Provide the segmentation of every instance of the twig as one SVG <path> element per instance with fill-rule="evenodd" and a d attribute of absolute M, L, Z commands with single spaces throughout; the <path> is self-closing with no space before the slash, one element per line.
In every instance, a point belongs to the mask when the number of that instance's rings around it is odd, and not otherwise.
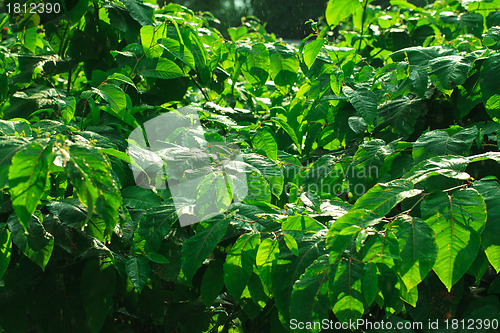
<path fill-rule="evenodd" d="M 206 100 L 210 102 L 211 101 L 207 94 L 204 92 L 202 88 L 199 84 L 191 74 L 192 73 L 188 73 L 188 74 L 192 80 L 202 93 Z"/>
<path fill-rule="evenodd" d="M 361 46 L 363 39 L 364 27 L 365 19 L 366 9 L 368 4 L 368 0 L 364 0 L 363 5 L 362 19 L 361 30 L 361 37 L 359 42 L 358 49 L 357 53 L 359 53 L 361 48 Z"/>
<path fill-rule="evenodd" d="M 67 96 L 71 95 L 70 94 L 71 85 L 72 69 L 70 68 L 68 73 L 68 77 L 67 92 Z"/>

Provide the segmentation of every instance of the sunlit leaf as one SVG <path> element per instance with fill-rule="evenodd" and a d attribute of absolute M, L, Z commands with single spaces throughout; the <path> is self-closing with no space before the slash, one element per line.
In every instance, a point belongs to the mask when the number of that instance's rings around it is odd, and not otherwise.
<path fill-rule="evenodd" d="M 252 273 L 255 262 L 260 241 L 260 234 L 251 234 L 247 233 L 238 238 L 231 248 L 224 264 L 224 280 L 226 287 L 231 295 L 236 299 L 239 299 L 249 280 Z"/>
<path fill-rule="evenodd" d="M 13 158 L 9 170 L 9 182 L 10 192 L 12 196 L 12 203 L 21 224 L 26 228 L 44 193 L 45 186 L 48 179 L 48 174 L 51 155 L 50 146 L 39 142 L 30 144 L 24 149 L 19 151 Z"/>
<path fill-rule="evenodd" d="M 485 226 L 486 220 L 486 205 L 480 194 L 475 189 L 462 189 L 451 194 L 442 192 L 430 195 L 421 203 L 421 209 L 422 217 L 425 221 L 433 230 L 435 234 L 435 238 L 438 248 L 437 258 L 433 269 L 443 283 L 449 290 L 465 273 L 473 262 L 478 252 L 480 244 L 480 235 Z"/>

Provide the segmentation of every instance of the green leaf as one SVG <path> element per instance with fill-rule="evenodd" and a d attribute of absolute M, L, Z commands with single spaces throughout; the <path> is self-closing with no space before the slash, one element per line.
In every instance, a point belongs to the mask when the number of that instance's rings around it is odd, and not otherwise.
<path fill-rule="evenodd" d="M 244 26 L 239 26 L 241 27 L 232 27 L 228 28 L 228 32 L 230 36 L 232 41 L 234 42 L 241 39 L 247 35 L 248 29 L 248 28 Z"/>
<path fill-rule="evenodd" d="M 199 75 L 202 84 L 208 84 L 210 77 L 210 70 L 208 64 L 208 54 L 205 46 L 199 36 L 199 32 L 189 25 L 183 25 L 184 32 L 188 31 L 184 35 L 184 42 L 185 44 L 193 55 L 195 62 L 197 71 Z"/>
<path fill-rule="evenodd" d="M 346 249 L 349 247 L 360 232 L 365 229 L 380 222 L 381 221 L 381 217 L 370 211 L 365 209 L 351 209 L 350 211 L 339 218 L 330 227 L 328 231 L 326 240 L 328 249 L 330 250 L 330 263 L 340 259 Z"/>
<path fill-rule="evenodd" d="M 464 13 L 460 14 L 460 21 L 462 25 L 466 28 L 467 32 L 476 36 L 477 37 L 481 37 L 482 34 L 484 29 L 484 19 L 482 14 L 469 12 L 470 13 Z M 483 16 L 486 17 L 486 15 Z"/>
<path fill-rule="evenodd" d="M 418 163 L 428 158 L 440 155 L 459 155 L 468 156 L 472 143 L 477 136 L 477 129 L 474 125 L 474 127 L 467 128 L 460 131 L 451 136 L 446 131 L 436 130 L 425 133 L 418 138 L 414 145 L 412 153 L 415 163 Z"/>
<path fill-rule="evenodd" d="M 37 42 L 37 27 L 29 27 L 31 28 L 27 28 L 22 31 L 22 43 L 30 52 L 34 53 L 36 52 Z"/>
<path fill-rule="evenodd" d="M 364 297 L 367 304 L 369 307 L 375 299 L 378 292 L 378 272 L 377 265 L 370 261 L 363 266 L 362 288 Z"/>
<path fill-rule="evenodd" d="M 71 120 L 73 120 L 75 115 L 76 109 L 76 99 L 72 96 L 59 100 L 57 100 L 57 104 L 61 113 L 62 119 L 63 119 L 65 124 L 69 124 Z"/>
<path fill-rule="evenodd" d="M 344 86 L 342 90 L 345 95 L 349 98 L 349 100 L 360 116 L 369 124 L 373 124 L 373 122 L 377 113 L 377 97 L 375 93 L 367 89 L 362 89 L 354 90 L 348 86 Z"/>
<path fill-rule="evenodd" d="M 142 45 L 144 54 L 149 58 L 158 58 L 163 54 L 163 49 L 156 43 L 159 38 L 165 37 L 167 28 L 167 24 L 162 24 L 162 25 L 155 27 L 148 25 L 143 26 L 140 30 L 141 43 Z"/>
<path fill-rule="evenodd" d="M 170 260 L 169 260 L 164 256 L 158 253 L 147 253 L 146 256 L 146 258 L 152 262 L 162 265 L 170 264 Z"/>
<path fill-rule="evenodd" d="M 107 78 L 107 80 L 112 80 L 129 85 L 133 87 L 133 88 L 137 90 L 137 88 L 135 84 L 130 77 L 127 76 L 121 73 L 117 73 L 119 72 L 115 73 L 114 73 Z"/>
<path fill-rule="evenodd" d="M 71 10 L 66 11 L 65 15 L 68 20 L 73 24 L 74 24 L 78 23 L 83 15 L 87 12 L 89 0 L 78 0 L 74 6 Z"/>
<path fill-rule="evenodd" d="M 61 158 L 67 161 L 65 169 L 69 179 L 73 185 L 80 200 L 88 209 L 89 214 L 95 211 L 101 216 L 105 224 L 105 229 L 104 238 L 99 240 L 103 241 L 111 235 L 118 221 L 118 210 L 122 203 L 122 199 L 115 182 L 111 175 L 111 167 L 108 161 L 106 161 L 100 153 L 90 146 L 71 145 L 68 151 L 59 151 L 61 155 L 55 158 Z"/>
<path fill-rule="evenodd" d="M 376 233 L 367 238 L 361 250 L 361 254 L 364 262 L 370 262 L 383 264 L 392 270 L 396 266 L 396 262 L 399 261 L 399 246 L 397 238 L 393 231 L 389 230 L 384 233 Z M 362 237 L 365 232 L 363 229 L 360 237 Z"/>
<path fill-rule="evenodd" d="M 355 116 L 350 116 L 348 120 L 348 124 L 352 131 L 357 134 L 361 134 L 365 132 L 367 129 L 367 124 L 365 120 L 361 117 Z"/>
<path fill-rule="evenodd" d="M 163 240 L 173 225 L 177 220 L 177 215 L 175 207 L 172 205 L 157 205 L 147 211 L 145 219 L 141 220 L 134 236 L 134 243 L 141 243 L 139 246 L 146 252 L 157 252 L 159 249 Z"/>
<path fill-rule="evenodd" d="M 498 111 L 500 110 L 500 94 L 495 94 L 497 95 L 494 95 L 489 98 L 484 103 L 484 105 L 488 113 L 494 121 L 498 122 L 499 118 L 500 120 Z"/>
<path fill-rule="evenodd" d="M 252 45 L 242 45 L 237 48 L 238 56 L 238 60 L 240 63 L 242 72 L 247 81 L 255 87 L 259 87 L 265 84 L 269 76 L 270 62 L 269 52 L 265 45 L 261 43 L 257 43 Z"/>
<path fill-rule="evenodd" d="M 415 166 L 405 174 L 404 174 L 402 178 L 411 182 L 414 184 L 418 183 L 432 176 L 441 175 L 450 178 L 462 180 L 466 180 L 470 178 L 469 173 L 464 172 L 469 162 L 466 158 L 459 156 L 437 156 L 423 161 Z"/>
<path fill-rule="evenodd" d="M 52 201 L 46 206 L 52 214 L 56 215 L 60 222 L 71 227 L 75 227 L 87 219 L 87 214 L 86 209 L 77 198 L 68 198 L 58 201 Z"/>
<path fill-rule="evenodd" d="M 122 89 L 112 84 L 105 84 L 97 88 L 93 88 L 94 93 L 95 92 L 108 103 L 112 110 L 117 114 L 119 114 L 121 110 L 125 109 L 127 105 L 126 95 Z"/>
<path fill-rule="evenodd" d="M 246 289 L 245 290 L 243 295 L 247 297 L 242 298 L 242 303 L 244 304 L 251 300 L 251 301 L 261 309 L 264 309 L 269 300 L 269 295 L 268 297 L 269 292 L 262 284 L 262 283 L 254 268 L 254 271 L 251 276 Z M 248 300 L 248 296 L 250 296 L 250 300 Z M 245 307 L 244 310 L 245 312 Z"/>
<path fill-rule="evenodd" d="M 489 319 L 490 322 L 496 322 L 498 317 L 500 319 L 500 303 L 497 295 L 491 295 L 472 300 L 468 303 L 463 315 L 464 322 L 469 321 L 476 320 L 479 318 Z"/>
<path fill-rule="evenodd" d="M 485 251 L 487 258 L 497 273 L 500 272 L 500 238 L 497 236 L 500 235 L 500 223 L 498 223 L 500 216 L 500 185 L 496 179 L 481 179 L 483 180 L 476 181 L 473 186 L 481 195 L 486 203 L 487 213 L 487 221 L 483 232 L 481 236 L 481 244 Z"/>
<path fill-rule="evenodd" d="M 349 16 L 355 12 L 363 9 L 361 3 L 357 0 L 329 0 L 326 10 L 325 16 L 327 22 L 331 30 L 335 27 Z"/>
<path fill-rule="evenodd" d="M 458 110 L 458 115 L 459 119 L 461 119 L 468 115 L 477 105 L 483 102 L 481 89 L 480 88 L 479 81 L 475 80 L 468 79 L 463 85 L 457 87 L 457 98 L 456 103 Z"/>
<path fill-rule="evenodd" d="M 131 159 L 129 155 L 127 153 L 119 151 L 113 148 L 99 148 L 99 152 L 115 157 L 118 159 L 122 160 L 122 161 L 127 163 L 131 163 Z"/>
<path fill-rule="evenodd" d="M 349 163 L 346 161 L 339 161 L 338 157 L 335 157 L 330 155 L 326 155 L 321 157 L 312 164 L 305 168 L 299 163 L 294 166 L 295 171 L 302 170 L 299 172 L 294 172 L 294 176 L 293 183 L 301 187 L 303 192 L 308 192 L 314 196 L 317 195 L 327 195 L 329 196 L 334 193 L 346 190 L 346 187 L 342 187 L 341 182 L 345 175 Z M 284 169 L 285 172 L 291 169 Z"/>
<path fill-rule="evenodd" d="M 307 234 L 315 233 L 322 230 L 327 228 L 322 224 L 316 220 L 310 217 L 302 215 L 288 216 L 282 223 L 281 230 L 283 233 L 291 235 L 292 237 L 296 239 L 300 236 Z"/>
<path fill-rule="evenodd" d="M 11 215 L 7 222 L 14 244 L 32 261 L 44 270 L 52 254 L 54 246 L 54 237 L 49 233 L 45 229 L 38 218 L 33 214 L 26 229 L 23 225 L 21 225 L 18 219 L 15 215 Z"/>
<path fill-rule="evenodd" d="M 400 180 L 396 180 L 391 182 L 383 184 L 378 184 L 373 187 L 366 193 L 358 199 L 352 209 L 367 209 L 382 217 L 389 213 L 393 207 L 403 200 L 420 194 L 423 191 L 413 188 L 412 184 Z"/>
<path fill-rule="evenodd" d="M 0 136 L 0 189 L 6 186 L 8 182 L 8 175 L 13 156 L 19 151 L 23 150 L 27 144 L 27 141 L 21 138 L 9 137 L 4 137 Z"/>
<path fill-rule="evenodd" d="M 51 162 L 51 144 L 47 145 L 40 142 L 34 142 L 25 147 L 23 150 L 18 151 L 12 160 L 12 163 L 9 169 L 9 188 L 12 199 L 12 204 L 21 224 L 26 228 L 27 227 L 32 215 L 43 197 L 46 184 L 48 180 L 49 166 Z"/>
<path fill-rule="evenodd" d="M 214 260 L 208 267 L 204 274 L 201 285 L 201 296 L 204 303 L 207 307 L 211 306 L 214 301 L 219 295 L 222 291 L 224 286 L 223 273 L 223 260 Z"/>
<path fill-rule="evenodd" d="M 418 286 L 411 289 L 412 290 L 407 290 L 404 284 L 400 286 L 400 299 L 414 307 L 418 306 L 417 305 L 418 297 Z"/>
<path fill-rule="evenodd" d="M 342 70 L 334 70 L 330 76 L 330 86 L 332 90 L 336 96 L 339 96 L 342 89 L 343 82 L 344 78 L 344 74 Z"/>
<path fill-rule="evenodd" d="M 405 0 L 390 0 L 390 4 L 394 6 L 396 6 L 402 9 L 413 9 L 417 8 L 415 5 Z"/>
<path fill-rule="evenodd" d="M 264 286 L 271 290 L 272 282 L 272 277 L 275 270 L 278 258 L 279 252 L 279 243 L 277 239 L 271 238 L 266 238 L 260 244 L 257 252 L 256 261 L 256 266 L 261 280 Z"/>
<path fill-rule="evenodd" d="M 295 132 L 289 124 L 284 120 L 280 118 L 276 117 L 272 117 L 271 120 L 279 125 L 290 137 L 296 146 L 300 154 L 301 152 L 301 143 L 299 143 L 297 136 Z"/>
<path fill-rule="evenodd" d="M 421 66 L 413 66 L 410 70 L 409 78 L 412 88 L 417 92 L 419 96 L 423 98 L 427 89 L 429 78 L 429 76 L 427 72 L 425 67 Z"/>
<path fill-rule="evenodd" d="M 260 172 L 255 168 L 248 168 L 251 170 L 247 170 L 246 177 L 246 183 L 248 190 L 247 196 L 245 198 L 245 203 L 252 203 L 257 204 L 258 202 L 271 203 L 272 196 L 269 184 Z"/>
<path fill-rule="evenodd" d="M 426 223 L 433 229 L 438 249 L 438 255 L 433 269 L 448 290 L 464 275 L 474 261 L 480 247 L 480 235 L 486 223 L 486 205 L 480 194 L 475 189 L 462 189 L 451 194 L 442 192 L 430 195 L 421 202 L 421 214 Z"/>
<path fill-rule="evenodd" d="M 303 57 L 304 57 L 304 62 L 309 69 L 310 69 L 312 65 L 316 59 L 323 46 L 324 42 L 323 38 L 317 38 L 317 39 L 305 45 Z"/>
<path fill-rule="evenodd" d="M 201 266 L 205 260 L 210 254 L 224 235 L 231 219 L 227 217 L 221 220 L 213 220 L 206 224 L 209 226 L 204 230 L 187 239 L 183 244 L 182 249 L 181 264 L 182 270 L 188 282 L 190 283 L 196 272 Z"/>
<path fill-rule="evenodd" d="M 433 230 L 419 218 L 405 215 L 396 218 L 394 227 L 397 229 L 396 235 L 399 243 L 401 261 L 398 267 L 398 273 L 408 290 L 418 285 L 427 275 L 433 267 L 437 257 L 438 251 Z"/>
<path fill-rule="evenodd" d="M 267 157 L 275 161 L 277 160 L 278 147 L 273 135 L 268 127 L 261 127 L 253 138 L 252 140 L 252 144 L 255 148 L 259 148 L 265 151 Z"/>
<path fill-rule="evenodd" d="M 154 191 L 135 186 L 130 186 L 125 188 L 121 191 L 124 205 L 131 208 L 138 209 L 147 209 L 152 208 L 160 204 L 161 198 Z"/>
<path fill-rule="evenodd" d="M 194 214 L 204 220 L 214 214 L 224 213 L 231 205 L 233 198 L 233 194 L 235 190 L 233 180 L 242 182 L 238 177 L 231 178 L 226 174 L 222 176 L 215 173 L 210 173 L 204 176 L 197 187 L 198 192 L 196 199 L 196 205 L 194 208 Z M 247 194 L 246 188 L 238 182 L 237 186 L 242 186 L 245 190 L 244 194 Z M 214 207 L 214 202 L 218 203 L 219 206 Z"/>
<path fill-rule="evenodd" d="M 328 318 L 328 314 L 330 309 L 330 303 L 328 299 L 328 276 L 329 266 L 328 261 L 329 259 L 327 254 L 325 254 L 315 260 L 306 270 L 294 284 L 290 304 L 290 317 L 295 319 L 299 322 L 320 322 L 323 318 Z M 318 332 L 321 330 L 317 327 L 311 330 L 313 332 Z"/>
<path fill-rule="evenodd" d="M 6 228 L 2 228 L 4 229 L 0 231 L 0 278 L 1 280 L 8 267 L 10 262 L 12 247 L 12 242 L 11 235 L 10 231 Z"/>
<path fill-rule="evenodd" d="M 498 49 L 500 41 L 500 27 L 494 26 L 489 29 L 483 36 L 483 44 L 489 48 L 492 49 Z"/>
<path fill-rule="evenodd" d="M 131 17 L 143 26 L 148 25 L 153 25 L 154 22 L 153 19 L 154 8 L 148 6 L 142 3 L 142 0 L 122 0 L 123 4 L 126 6 L 127 10 Z"/>
<path fill-rule="evenodd" d="M 293 236 L 289 234 L 284 234 L 284 240 L 287 247 L 295 256 L 299 256 L 298 244 Z"/>
<path fill-rule="evenodd" d="M 4 14 L 0 14 L 0 28 L 2 28 L 8 23 L 10 18 L 8 14 L 6 13 L 2 13 Z"/>
<path fill-rule="evenodd" d="M 400 286 L 399 283 L 397 273 L 394 268 L 390 268 L 386 265 L 382 264 L 378 264 L 377 267 L 379 271 L 379 283 L 378 287 L 380 291 L 376 300 L 380 307 L 386 308 L 388 311 L 392 309 L 396 309 L 402 305 L 401 294 L 401 289 L 404 290 L 404 285 Z"/>
<path fill-rule="evenodd" d="M 270 74 L 278 90 L 283 94 L 287 94 L 295 83 L 299 67 L 299 62 L 295 51 L 287 46 L 276 42 L 270 49 Z"/>
<path fill-rule="evenodd" d="M 113 297 L 115 293 L 116 283 L 116 275 L 114 266 L 108 263 L 101 263 L 95 257 L 87 261 L 83 270 L 81 279 L 80 288 L 83 306 L 85 311 L 87 321 L 91 331 L 94 333 L 100 332 L 105 323 L 106 319 L 113 308 L 114 302 Z"/>
<path fill-rule="evenodd" d="M 471 156 L 466 159 L 467 162 L 470 163 L 482 161 L 489 159 L 490 159 L 499 163 L 500 163 L 500 152 L 489 152 L 481 154 Z"/>
<path fill-rule="evenodd" d="M 0 65 L 1 63 L 0 70 L 0 103 L 2 103 L 7 99 L 8 95 L 10 89 L 9 88 L 7 73 L 6 74 L 5 66 L 1 60 L 0 61 Z"/>
<path fill-rule="evenodd" d="M 158 40 L 158 44 L 167 50 L 174 58 L 179 60 L 185 65 L 192 69 L 195 69 L 195 64 L 194 57 L 186 46 L 179 41 L 175 39 L 169 38 L 162 38 Z"/>
<path fill-rule="evenodd" d="M 328 45 L 324 45 L 324 48 L 330 57 L 330 58 L 335 64 L 339 63 L 343 60 L 349 56 L 352 56 L 348 58 L 351 59 L 354 54 L 356 53 L 356 49 L 349 47 L 340 47 Z M 343 71 L 341 70 L 335 70 L 334 68 L 333 74 L 341 74 L 342 78 L 344 77 L 343 75 Z M 342 80 L 339 81 L 342 82 Z"/>
<path fill-rule="evenodd" d="M 406 48 L 396 51 L 389 56 L 396 62 L 405 61 L 406 57 L 411 67 L 412 66 L 427 66 L 431 60 L 436 58 L 448 56 L 455 55 L 457 54 L 457 50 L 448 46 L 436 45 L 437 46 L 425 47 L 414 47 Z"/>
<path fill-rule="evenodd" d="M 467 274 L 468 274 L 474 277 L 477 284 L 480 284 L 482 279 L 486 272 L 490 267 L 490 264 L 488 260 L 484 250 L 480 249 L 474 261 L 467 272 Z"/>
<path fill-rule="evenodd" d="M 280 252 L 280 259 L 286 264 L 278 264 L 276 271 L 273 277 L 273 292 L 276 306 L 285 322 L 289 322 L 290 318 L 290 299 L 293 289 L 294 284 L 311 264 L 319 257 L 325 253 L 324 244 L 324 232 L 322 231 L 312 234 L 302 232 L 296 239 L 298 245 L 299 251 L 298 257 L 289 252 Z"/>
<path fill-rule="evenodd" d="M 254 154 L 243 154 L 242 156 L 246 164 L 248 164 L 247 169 L 249 171 L 256 170 L 265 180 L 269 185 L 272 194 L 279 197 L 283 190 L 284 177 L 280 167 L 273 161 L 264 157 L 260 155 Z"/>
<path fill-rule="evenodd" d="M 499 294 L 500 292 L 500 276 L 497 276 L 491 283 L 488 289 L 488 294 Z"/>
<path fill-rule="evenodd" d="M 143 58 L 140 62 L 138 66 L 138 73 L 143 77 L 147 77 L 163 79 L 172 79 L 185 76 L 184 72 L 176 63 L 170 60 L 164 58 L 152 59 Z"/>
<path fill-rule="evenodd" d="M 145 257 L 141 255 L 133 256 L 126 260 L 125 267 L 126 273 L 133 285 L 137 290 L 140 294 L 148 279 L 149 275 L 149 270 L 150 270 L 148 261 Z"/>
<path fill-rule="evenodd" d="M 368 191 L 384 173 L 384 169 L 383 169 L 386 158 L 395 152 L 396 145 L 395 141 L 386 145 L 384 141 L 379 139 L 375 139 L 361 144 L 354 156 L 353 160 L 347 169 L 347 177 L 349 181 L 349 187 L 352 194 L 357 198 Z"/>
<path fill-rule="evenodd" d="M 472 65 L 472 59 L 454 55 L 452 56 L 445 56 L 434 59 L 429 62 L 429 75 L 433 83 L 443 92 L 454 89 L 458 85 L 463 84 L 468 77 L 468 73 Z"/>
<path fill-rule="evenodd" d="M 30 125 L 28 121 L 24 119 L 19 120 L 11 120 L 7 121 L 3 120 L 0 120 L 0 134 L 7 136 L 13 136 L 10 138 L 2 138 L 5 140 L 9 140 L 13 143 L 22 138 L 14 137 L 17 136 L 26 137 L 31 135 L 32 131 Z"/>
<path fill-rule="evenodd" d="M 233 245 L 226 258 L 224 265 L 224 281 L 228 291 L 236 300 L 240 299 L 242 294 L 250 279 L 256 259 L 258 249 L 260 242 L 260 234 L 252 234 L 246 233 L 239 237 L 237 241 Z"/>
<path fill-rule="evenodd" d="M 498 83 L 498 77 L 496 74 L 500 69 L 500 53 L 495 53 L 486 59 L 481 67 L 480 76 L 479 80 L 483 102 L 489 115 L 496 121 L 500 121 L 500 107 L 499 103 L 500 87 Z"/>
<path fill-rule="evenodd" d="M 340 322 L 346 322 L 350 320 L 355 320 L 360 319 L 364 311 L 364 299 L 362 291 L 363 265 L 350 259 L 344 259 L 340 261 L 336 261 L 330 265 L 329 271 L 328 282 L 329 296 L 333 312 Z"/>

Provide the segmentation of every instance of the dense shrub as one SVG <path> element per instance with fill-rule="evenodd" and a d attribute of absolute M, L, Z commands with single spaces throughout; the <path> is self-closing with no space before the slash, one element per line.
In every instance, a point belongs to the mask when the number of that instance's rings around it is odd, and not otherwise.
<path fill-rule="evenodd" d="M 423 331 L 432 331 L 434 321 L 443 331 L 494 331 L 500 316 L 500 189 L 499 178 L 500 58 L 500 1 L 438 1 L 422 9 L 401 0 L 393 0 L 386 10 L 355 0 L 330 0 L 325 15 L 329 28 L 310 21 L 311 33 L 298 45 L 288 45 L 268 32 L 255 18 L 246 18 L 243 25 L 228 29 L 229 41 L 211 25 L 210 15 L 199 16 L 189 9 L 175 3 L 160 7 L 137 0 L 76 0 L 61 3 L 60 11 L 28 14 L 12 0 L 4 4 L 7 13 L 0 15 L 0 280 L 0 327 L 7 332 L 259 332 L 302 331 L 300 323 L 312 323 L 303 330 L 318 332 L 323 319 L 332 325 L 362 319 L 375 323 L 402 323 L 423 323 Z M 248 195 L 228 210 L 197 224 L 181 228 L 170 189 L 151 183 L 177 179 L 147 170 L 134 175 L 128 150 L 132 131 L 157 116 L 174 113 L 182 107 L 196 108 L 207 140 L 238 148 L 221 150 L 220 155 L 240 154 Z M 236 179 L 222 170 L 222 177 L 197 188 L 200 196 L 230 193 L 217 199 L 231 202 Z M 198 170 L 187 162 L 178 179 Z"/>

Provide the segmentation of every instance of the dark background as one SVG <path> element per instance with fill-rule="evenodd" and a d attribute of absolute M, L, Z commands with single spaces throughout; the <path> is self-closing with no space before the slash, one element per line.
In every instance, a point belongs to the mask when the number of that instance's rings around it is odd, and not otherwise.
<path fill-rule="evenodd" d="M 317 20 L 323 17 L 325 12 L 328 0 L 189 0 L 167 1 L 163 0 L 164 3 L 175 2 L 186 6 L 195 11 L 209 11 L 222 22 L 217 28 L 226 36 L 228 27 L 241 25 L 241 18 L 245 16 L 254 16 L 260 19 L 262 23 L 266 23 L 266 30 L 271 33 L 275 33 L 277 37 L 288 39 L 302 39 L 312 32 L 310 26 L 305 24 L 307 20 L 312 19 Z M 158 0 L 158 4 L 161 5 L 162 0 Z"/>
<path fill-rule="evenodd" d="M 304 23 L 310 19 L 324 22 L 324 15 L 328 0 L 179 0 L 175 1 L 163 0 L 157 0 L 158 4 L 174 2 L 184 5 L 195 11 L 208 11 L 221 21 L 221 25 L 213 24 L 217 29 L 227 37 L 227 28 L 241 25 L 241 18 L 247 16 L 255 16 L 263 23 L 265 23 L 266 30 L 270 33 L 274 33 L 278 37 L 291 40 L 300 40 L 309 35 L 312 31 L 310 26 Z M 373 5 L 385 8 L 390 6 L 390 0 L 376 0 L 369 3 Z M 407 0 L 415 5 L 421 7 L 433 2 L 433 0 Z"/>

